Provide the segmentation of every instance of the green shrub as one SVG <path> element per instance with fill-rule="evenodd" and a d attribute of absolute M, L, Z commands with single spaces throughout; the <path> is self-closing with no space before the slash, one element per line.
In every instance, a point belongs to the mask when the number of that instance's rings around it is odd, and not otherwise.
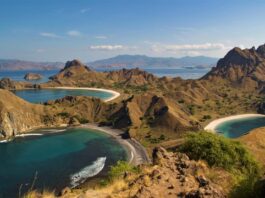
<path fill-rule="evenodd" d="M 182 98 L 181 100 L 178 101 L 178 103 L 182 103 L 181 104 L 185 102 Z"/>
<path fill-rule="evenodd" d="M 67 112 L 61 112 L 56 115 L 58 116 L 65 117 L 66 118 L 70 116 L 71 115 Z"/>
<path fill-rule="evenodd" d="M 244 174 L 259 174 L 259 168 L 258 164 L 244 146 L 240 143 L 236 141 L 231 140 L 222 136 L 207 132 L 198 132 L 196 133 L 191 133 L 187 135 L 184 144 L 179 147 L 181 152 L 185 152 L 190 158 L 197 160 L 205 160 L 210 166 L 214 166 L 221 167 L 225 169 L 230 171 L 234 171 L 238 170 Z"/>
<path fill-rule="evenodd" d="M 90 123 L 89 122 L 89 120 L 85 118 L 81 117 L 82 118 L 78 118 L 79 122 L 82 124 Z"/>
<path fill-rule="evenodd" d="M 195 114 L 195 110 L 194 105 L 188 105 L 187 107 L 191 115 L 194 115 Z"/>
<path fill-rule="evenodd" d="M 160 135 L 159 139 L 161 140 L 165 140 L 166 138 L 164 134 L 163 134 L 161 135 Z"/>
<path fill-rule="evenodd" d="M 212 115 L 204 115 L 203 118 L 205 120 L 213 118 L 210 116 Z"/>
<path fill-rule="evenodd" d="M 116 165 L 110 167 L 110 171 L 108 173 L 109 180 L 111 180 L 111 181 L 124 175 L 125 172 L 132 173 L 138 173 L 139 171 L 140 170 L 136 167 L 129 164 L 128 162 L 124 161 L 118 161 Z"/>
<path fill-rule="evenodd" d="M 261 173 L 261 169 L 259 165 L 252 155 L 248 151 L 241 143 L 224 137 L 222 136 L 207 132 L 198 132 L 196 133 L 191 133 L 186 136 L 183 145 L 180 146 L 179 151 L 187 154 L 191 159 L 198 160 L 204 160 L 211 166 L 219 167 L 223 168 L 233 174 L 236 182 L 236 185 L 231 193 L 231 197 L 256 197 L 255 195 L 256 193 L 255 186 L 257 182 L 260 178 Z"/>

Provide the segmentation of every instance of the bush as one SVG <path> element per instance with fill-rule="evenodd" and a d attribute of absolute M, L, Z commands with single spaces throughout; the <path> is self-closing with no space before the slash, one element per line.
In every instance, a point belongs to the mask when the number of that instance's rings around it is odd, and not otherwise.
<path fill-rule="evenodd" d="M 111 181 L 124 175 L 126 173 L 124 172 L 133 173 L 138 173 L 139 171 L 139 169 L 138 168 L 131 165 L 128 162 L 124 161 L 118 161 L 116 165 L 110 167 L 110 171 L 108 172 L 108 176 Z"/>
<path fill-rule="evenodd" d="M 181 100 L 178 101 L 178 103 L 182 103 L 181 104 L 185 102 L 182 98 Z"/>
<path fill-rule="evenodd" d="M 184 144 L 179 147 L 180 151 L 185 153 L 191 158 L 197 160 L 205 160 L 210 166 L 214 166 L 221 167 L 225 169 L 230 171 L 234 171 L 238 170 L 244 174 L 259 174 L 259 166 L 252 156 L 241 143 L 229 139 L 212 133 L 206 132 L 199 132 L 197 133 L 191 133 L 187 135 Z"/>
<path fill-rule="evenodd" d="M 212 115 L 204 115 L 203 118 L 205 120 L 213 118 L 210 116 Z"/>
<path fill-rule="evenodd" d="M 248 151 L 241 143 L 224 137 L 222 136 L 207 132 L 199 132 L 197 133 L 191 133 L 186 136 L 183 145 L 180 146 L 179 151 L 187 154 L 191 159 L 198 160 L 204 160 L 211 166 L 220 167 L 225 169 L 233 174 L 236 180 L 237 185 L 233 188 L 232 197 L 253 197 L 256 192 L 255 192 L 254 188 L 261 175 L 261 169 L 259 165 L 252 155 Z"/>
<path fill-rule="evenodd" d="M 57 114 L 57 116 L 66 117 L 64 118 L 70 117 L 70 114 L 67 112 L 61 112 Z"/>

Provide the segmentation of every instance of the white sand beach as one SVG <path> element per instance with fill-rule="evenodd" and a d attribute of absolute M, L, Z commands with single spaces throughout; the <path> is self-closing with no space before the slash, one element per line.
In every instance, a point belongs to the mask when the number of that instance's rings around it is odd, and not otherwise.
<path fill-rule="evenodd" d="M 215 132 L 216 127 L 224 122 L 232 120 L 240 119 L 244 118 L 261 117 L 265 117 L 265 115 L 261 114 L 241 114 L 239 115 L 235 115 L 222 118 L 214 120 L 211 122 L 205 127 L 204 126 L 204 130 L 212 132 Z"/>
<path fill-rule="evenodd" d="M 48 87 L 44 89 L 70 89 L 85 90 L 98 91 L 107 92 L 112 94 L 112 97 L 109 98 L 104 100 L 106 102 L 108 102 L 117 98 L 120 96 L 120 93 L 116 91 L 107 89 L 100 88 L 96 88 L 82 87 Z"/>

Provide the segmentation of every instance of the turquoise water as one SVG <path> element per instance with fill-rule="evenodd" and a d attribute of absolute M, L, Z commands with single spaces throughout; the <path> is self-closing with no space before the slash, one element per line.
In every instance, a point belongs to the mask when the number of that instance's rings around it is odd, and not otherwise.
<path fill-rule="evenodd" d="M 108 92 L 99 91 L 83 90 L 63 89 L 29 89 L 27 90 L 19 90 L 13 91 L 14 94 L 30 102 L 34 103 L 38 103 L 45 102 L 49 100 L 53 100 L 57 99 L 62 98 L 65 96 L 88 96 L 100 98 L 104 100 L 109 98 L 112 97 L 112 94 Z"/>
<path fill-rule="evenodd" d="M 231 138 L 236 138 L 241 136 L 256 128 L 257 128 L 265 126 L 265 118 L 263 117 L 253 117 L 251 118 L 246 118 L 233 120 L 227 121 L 217 126 L 215 129 L 217 132 L 222 134 L 226 137 Z"/>
<path fill-rule="evenodd" d="M 35 175 L 36 177 L 36 182 L 34 187 L 40 189 L 44 188 L 52 190 L 59 190 L 67 186 L 72 185 L 73 181 L 72 175 L 77 173 L 81 174 L 81 177 L 91 177 L 99 171 L 99 175 L 104 175 L 108 169 L 109 166 L 114 164 L 119 160 L 126 160 L 126 151 L 112 138 L 102 133 L 87 129 L 75 128 L 73 129 L 68 129 L 64 132 L 56 133 L 40 136 L 29 136 L 22 138 L 16 138 L 13 142 L 3 143 L 0 144 L 0 197 L 18 197 L 19 189 L 23 192 L 27 191 L 33 182 Z M 41 130 L 33 132 L 35 133 L 44 132 Z"/>

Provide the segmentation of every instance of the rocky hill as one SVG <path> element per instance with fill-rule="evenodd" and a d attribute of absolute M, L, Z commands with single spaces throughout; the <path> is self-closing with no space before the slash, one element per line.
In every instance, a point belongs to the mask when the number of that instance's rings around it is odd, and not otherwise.
<path fill-rule="evenodd" d="M 258 92 L 253 93 L 249 96 L 249 90 L 239 89 L 236 83 L 242 85 L 239 81 L 234 82 L 220 72 L 215 75 L 215 71 L 225 71 L 231 67 L 222 67 L 222 61 L 219 61 L 217 69 L 210 72 L 203 79 L 197 80 L 184 80 L 178 77 L 176 78 L 165 77 L 159 78 L 140 69 L 125 69 L 108 72 L 96 72 L 86 66 L 79 61 L 75 60 L 68 62 L 62 70 L 56 75 L 52 77 L 50 83 L 41 84 L 41 86 L 69 86 L 88 87 L 111 88 L 123 94 L 117 101 L 120 102 L 123 100 L 127 110 L 120 110 L 128 113 L 124 118 L 125 120 L 129 116 L 130 120 L 126 127 L 129 127 L 131 135 L 135 135 L 150 142 L 150 138 L 143 138 L 141 133 L 148 137 L 150 136 L 149 131 L 154 135 L 156 130 L 161 132 L 154 136 L 166 134 L 170 137 L 173 131 L 181 131 L 182 128 L 194 129 L 206 124 L 212 119 L 237 113 L 252 112 L 257 112 L 260 101 L 260 96 Z M 164 107 L 150 115 L 151 110 L 156 103 L 163 104 Z M 144 110 L 141 106 L 143 102 L 140 100 L 144 100 L 146 106 Z M 232 50 L 224 59 L 231 56 L 235 50 Z M 146 131 L 140 133 L 137 131 Z M 246 68 L 252 67 L 247 65 Z"/>
<path fill-rule="evenodd" d="M 265 80 L 265 58 L 264 54 L 265 50 L 265 45 L 261 45 L 256 50 L 254 47 L 250 49 L 245 49 L 235 48 L 228 52 L 226 56 L 218 61 L 217 66 L 212 69 L 209 73 L 205 75 L 202 79 L 211 80 L 217 81 L 217 80 L 221 79 L 229 81 L 233 86 L 244 88 L 251 90 L 258 90 L 263 91 Z"/>
<path fill-rule="evenodd" d="M 19 133 L 27 131 L 31 129 L 44 126 L 43 123 L 43 117 L 45 114 L 45 107 L 41 105 L 34 105 L 27 102 L 21 99 L 10 92 L 9 91 L 0 89 L 0 133 L 2 137 L 10 137 Z"/>
<path fill-rule="evenodd" d="M 114 83 L 117 83 L 127 85 L 143 85 L 151 82 L 155 79 L 154 75 L 148 73 L 137 68 L 135 69 L 124 69 L 116 71 L 106 72 L 97 72 L 89 68 L 78 60 L 74 60 L 72 61 L 68 61 L 63 69 L 56 75 L 51 77 L 52 82 L 49 84 L 59 84 L 67 86 L 67 85 L 90 86 L 103 86 L 103 85 L 108 87 Z"/>
<path fill-rule="evenodd" d="M 59 126 L 62 124 L 70 125 L 84 123 L 97 123 L 100 125 L 105 125 L 110 126 L 128 131 L 130 136 L 139 138 L 140 139 L 148 135 L 146 132 L 140 130 L 146 127 L 153 131 L 162 131 L 167 132 L 171 131 L 175 133 L 175 136 L 179 136 L 183 131 L 193 129 L 199 126 L 192 122 L 190 120 L 189 114 L 184 112 L 180 107 L 176 106 L 172 103 L 168 102 L 163 98 L 150 94 L 139 95 L 117 103 L 105 103 L 99 99 L 81 96 L 69 96 L 53 101 L 49 101 L 42 105 L 31 104 L 19 98 L 10 92 L 9 91 L 0 89 L 0 117 L 0 128 L 1 134 L 5 137 L 9 137 L 39 127 Z"/>

